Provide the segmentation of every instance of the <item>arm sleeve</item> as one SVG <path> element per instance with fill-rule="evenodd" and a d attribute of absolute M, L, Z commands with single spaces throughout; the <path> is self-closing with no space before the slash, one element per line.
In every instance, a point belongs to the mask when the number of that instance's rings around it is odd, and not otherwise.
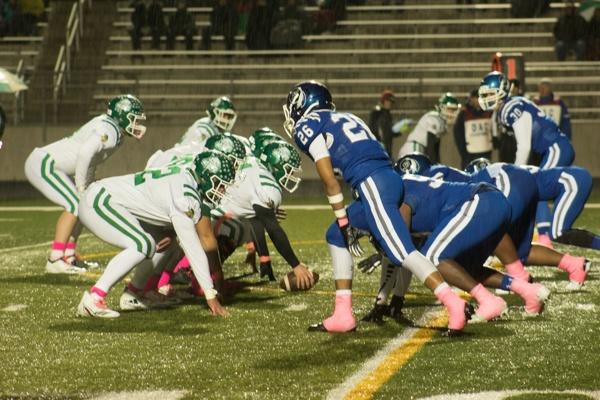
<path fill-rule="evenodd" d="M 86 188 L 93 176 L 93 171 L 90 171 L 92 160 L 95 155 L 102 150 L 103 146 L 100 136 L 94 135 L 85 142 L 79 150 L 76 163 L 75 176 L 75 183 L 77 190 L 81 192 Z"/>
<path fill-rule="evenodd" d="M 256 245 L 256 251 L 260 257 L 269 255 L 268 245 L 267 245 L 265 233 L 265 227 L 263 223 L 259 218 L 253 217 L 248 220 L 252 229 L 253 235 L 253 239 Z"/>
<path fill-rule="evenodd" d="M 257 216 L 252 219 L 260 219 L 263 225 L 276 248 L 280 254 L 293 269 L 295 267 L 300 263 L 292 248 L 287 235 L 280 225 L 276 218 L 274 210 L 255 205 L 253 207 Z"/>
<path fill-rule="evenodd" d="M 192 269 L 195 276 L 205 293 L 209 293 L 214 287 L 213 282 L 210 275 L 208 258 L 200 243 L 193 221 L 185 215 L 180 213 L 176 213 L 171 216 L 174 229 L 177 234 L 181 246 L 190 263 Z"/>
<path fill-rule="evenodd" d="M 313 159 L 315 163 L 316 162 L 321 159 L 330 156 L 325 140 L 324 136 L 319 134 L 312 142 L 309 147 L 308 152 Z"/>
<path fill-rule="evenodd" d="M 462 160 L 465 160 L 467 156 L 466 145 L 465 131 L 464 124 L 464 113 L 462 110 L 458 115 L 453 130 L 455 142 L 458 151 L 460 155 Z"/>
<path fill-rule="evenodd" d="M 431 132 L 427 132 L 427 145 L 425 149 L 425 152 L 432 162 L 432 163 L 436 163 L 439 161 L 438 152 L 438 148 L 437 144 L 439 140 L 438 136 Z"/>
<path fill-rule="evenodd" d="M 561 100 L 560 104 L 562 109 L 560 129 L 566 136 L 570 138 L 572 137 L 570 115 L 568 109 L 564 102 Z"/>
<path fill-rule="evenodd" d="M 521 117 L 514 122 L 512 126 L 517 144 L 517 148 L 515 162 L 516 165 L 527 165 L 527 164 L 531 149 L 532 131 L 532 118 L 530 113 L 524 112 Z"/>

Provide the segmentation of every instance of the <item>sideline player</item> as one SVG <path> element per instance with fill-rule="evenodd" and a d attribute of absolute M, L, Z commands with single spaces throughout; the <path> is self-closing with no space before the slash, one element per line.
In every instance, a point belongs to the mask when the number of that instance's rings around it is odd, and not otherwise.
<path fill-rule="evenodd" d="M 104 161 L 120 147 L 124 133 L 141 140 L 147 128 L 138 122 L 146 119 L 142 103 L 134 96 L 128 94 L 112 98 L 108 103 L 107 112 L 92 119 L 70 136 L 40 148 L 35 148 L 25 162 L 25 174 L 30 183 L 50 200 L 64 208 L 57 222 L 54 238 L 46 266 L 46 272 L 71 274 L 85 271 L 75 265 L 75 246 L 82 227 L 78 222 L 79 197 L 93 180 L 96 166 Z"/>
<path fill-rule="evenodd" d="M 176 233 L 183 251 L 190 261 L 194 273 L 204 291 L 208 306 L 213 315 L 227 316 L 228 312 L 221 306 L 209 272 L 209 265 L 215 269 L 221 269 L 215 239 L 209 247 L 202 237 L 206 235 L 214 237 L 210 219 L 201 217 L 201 209 L 204 201 L 216 204 L 221 200 L 227 187 L 234 182 L 235 174 L 231 161 L 220 152 L 206 151 L 195 157 L 193 168 L 182 168 L 174 164 L 161 169 L 146 170 L 138 173 L 104 179 L 91 185 L 82 199 L 80 214 L 82 222 L 101 239 L 124 250 L 110 260 L 105 271 L 92 288 L 84 293 L 77 311 L 78 315 L 105 318 L 116 318 L 120 314 L 107 306 L 105 299 L 110 289 L 138 264 L 150 258 L 155 266 L 160 263 L 161 253 L 157 253 L 158 235 L 153 233 L 161 228 L 172 228 Z"/>
<path fill-rule="evenodd" d="M 394 263 L 409 269 L 432 291 L 449 312 L 449 331 L 461 331 L 472 313 L 472 307 L 455 294 L 432 264 L 414 248 L 407 228 L 397 208 L 403 197 L 403 186 L 401 177 L 392 167 L 390 158 L 362 120 L 349 113 L 336 112 L 329 89 L 317 81 L 306 81 L 295 85 L 289 93 L 283 108 L 285 119 L 284 127 L 287 133 L 293 137 L 298 147 L 315 162 L 317 171 L 323 183 L 326 194 L 337 219 L 329 228 L 326 237 L 332 260 L 336 291 L 335 308 L 332 316 L 318 324 L 311 326 L 310 330 L 333 332 L 348 332 L 356 329 L 356 322 L 352 312 L 351 290 L 352 286 L 353 262 L 349 248 L 357 255 L 353 239 L 355 235 L 351 227 L 369 230 Z M 345 209 L 343 194 L 333 170 L 338 171 L 360 196 Z"/>

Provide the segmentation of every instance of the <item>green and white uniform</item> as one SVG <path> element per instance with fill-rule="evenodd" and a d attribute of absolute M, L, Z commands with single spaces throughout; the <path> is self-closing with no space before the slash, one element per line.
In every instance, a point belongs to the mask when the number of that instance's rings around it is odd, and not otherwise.
<path fill-rule="evenodd" d="M 172 148 L 164 151 L 160 150 L 156 151 L 148 160 L 145 169 L 159 168 L 178 160 L 184 159 L 188 160 L 188 166 L 192 164 L 194 156 L 206 150 L 204 144 L 193 141 L 185 145 L 177 144 Z"/>
<path fill-rule="evenodd" d="M 414 128 L 408 136 L 405 142 L 400 149 L 398 157 L 399 158 L 415 152 L 426 153 L 425 149 L 428 147 L 428 132 L 440 138 L 445 132 L 446 134 L 447 124 L 438 111 L 429 111 L 421 117 Z"/>
<path fill-rule="evenodd" d="M 129 175 L 107 178 L 92 184 L 85 193 L 80 204 L 80 217 L 85 226 L 103 240 L 128 252 L 127 262 L 121 261 L 120 266 L 124 275 L 144 259 L 154 257 L 156 240 L 150 233 L 148 226 L 174 228 L 182 248 L 189 260 L 194 273 L 205 293 L 212 293 L 213 285 L 209 271 L 208 260 L 199 240 L 196 230 L 196 225 L 202 216 L 203 201 L 197 189 L 197 184 L 190 170 L 176 165 L 172 165 L 161 169 L 152 169 Z M 110 287 L 115 283 L 104 285 Z"/>
<path fill-rule="evenodd" d="M 25 162 L 25 174 L 30 183 L 50 200 L 61 206 L 74 215 L 78 215 L 79 194 L 93 181 L 96 167 L 113 154 L 122 142 L 122 132 L 114 120 L 104 114 L 94 118 L 84 125 L 72 135 L 63 139 L 40 148 L 35 148 Z"/>
<path fill-rule="evenodd" d="M 181 139 L 179 143 L 181 145 L 187 145 L 193 142 L 203 145 L 209 137 L 210 137 L 223 132 L 211 121 L 210 117 L 204 117 L 194 122 L 187 130 Z"/>

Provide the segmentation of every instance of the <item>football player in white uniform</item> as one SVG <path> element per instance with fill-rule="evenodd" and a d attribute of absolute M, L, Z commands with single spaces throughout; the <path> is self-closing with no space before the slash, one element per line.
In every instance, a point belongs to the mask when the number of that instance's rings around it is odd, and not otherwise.
<path fill-rule="evenodd" d="M 435 163 L 439 162 L 439 148 L 441 136 L 445 134 L 447 130 L 447 126 L 454 123 L 461 106 L 455 96 L 451 93 L 444 93 L 439 98 L 434 110 L 428 112 L 421 117 L 414 128 L 408 136 L 405 143 L 401 147 L 398 158 L 417 152 L 426 154 Z"/>
<path fill-rule="evenodd" d="M 268 276 L 270 280 L 275 281 L 270 257 L 264 232 L 266 231 L 278 251 L 294 271 L 300 289 L 310 289 L 314 284 L 312 274 L 306 265 L 300 262 L 294 252 L 288 239 L 287 235 L 280 225 L 277 218 L 277 209 L 281 206 L 282 196 L 282 188 L 291 193 L 296 190 L 301 180 L 301 159 L 296 149 L 290 144 L 282 140 L 274 141 L 262 147 L 257 139 L 259 146 L 255 148 L 254 157 L 248 157 L 240 169 L 242 180 L 238 183 L 229 187 L 225 197 L 220 206 L 213 211 L 213 216 L 241 221 L 245 219 L 250 222 L 252 232 L 259 256 L 261 277 Z"/>
<path fill-rule="evenodd" d="M 103 240 L 124 250 L 110 260 L 105 271 L 93 287 L 84 293 L 77 310 L 77 315 L 116 319 L 120 314 L 106 306 L 105 297 L 110 289 L 138 264 L 147 259 L 151 259 L 154 265 L 159 264 L 164 253 L 156 253 L 158 238 L 152 235 L 153 231 L 159 227 L 172 228 L 177 235 L 182 249 L 190 261 L 192 269 L 204 291 L 208 306 L 213 315 L 227 316 L 228 312 L 220 304 L 209 271 L 209 265 L 220 271 L 220 263 L 210 219 L 201 217 L 202 202 L 218 203 L 229 185 L 234 182 L 235 173 L 232 162 L 220 152 L 206 151 L 195 157 L 193 169 L 172 165 L 159 169 L 152 169 L 133 174 L 104 179 L 90 185 L 82 198 L 80 209 L 80 217 L 85 226 Z"/>
<path fill-rule="evenodd" d="M 229 97 L 223 96 L 211 102 L 206 112 L 208 116 L 197 120 L 189 127 L 179 143 L 181 145 L 186 145 L 195 142 L 204 144 L 208 138 L 219 133 L 230 132 L 235 124 L 237 118 L 237 114 L 233 104 Z"/>
<path fill-rule="evenodd" d="M 84 270 L 73 265 L 75 258 L 75 245 L 81 229 L 78 219 L 79 196 L 93 180 L 96 166 L 108 158 L 120 146 L 124 134 L 141 139 L 145 133 L 146 128 L 139 122 L 145 120 L 143 106 L 139 99 L 129 94 L 115 97 L 109 101 L 106 114 L 95 117 L 70 136 L 40 148 L 35 148 L 26 160 L 25 173 L 28 181 L 50 200 L 66 209 L 57 221 L 54 239 L 46 267 L 47 273 L 77 273 Z"/>

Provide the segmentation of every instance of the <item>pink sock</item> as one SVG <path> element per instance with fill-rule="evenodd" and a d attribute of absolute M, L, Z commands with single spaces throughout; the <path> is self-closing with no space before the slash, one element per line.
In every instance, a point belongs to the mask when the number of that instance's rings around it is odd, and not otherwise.
<path fill-rule="evenodd" d="M 158 279 L 157 287 L 159 288 L 161 287 L 169 284 L 171 277 L 172 271 L 168 271 L 166 270 L 162 272 L 162 273 L 159 280 Z"/>
<path fill-rule="evenodd" d="M 156 290 L 160 277 L 159 275 L 153 275 L 149 277 L 144 288 L 144 291 L 152 291 Z"/>
<path fill-rule="evenodd" d="M 107 296 L 107 292 L 103 291 L 95 286 L 90 289 L 90 293 L 94 294 L 103 299 Z"/>
<path fill-rule="evenodd" d="M 505 268 L 509 275 L 510 275 L 515 278 L 520 279 L 527 281 L 529 280 L 529 275 L 521 261 L 517 259 L 517 260 L 511 263 L 505 265 Z"/>
<path fill-rule="evenodd" d="M 583 269 L 585 264 L 585 257 L 576 257 L 566 254 L 561 259 L 559 263 L 558 268 L 570 273 L 577 270 Z"/>
<path fill-rule="evenodd" d="M 448 328 L 452 330 L 462 330 L 467 322 L 466 317 L 464 313 L 465 303 L 459 296 L 454 293 L 447 283 L 442 283 L 435 289 L 434 293 L 440 302 L 445 306 L 448 311 L 449 317 Z"/>
<path fill-rule="evenodd" d="M 188 259 L 185 255 L 184 257 L 180 259 L 178 263 L 176 265 L 173 272 L 177 272 L 181 269 L 188 268 L 190 267 L 190 264 Z"/>
<path fill-rule="evenodd" d="M 324 327 L 330 332 L 347 332 L 352 330 L 357 326 L 353 315 L 352 314 L 352 296 L 350 290 L 336 290 L 335 308 L 332 316 L 323 321 Z"/>
<path fill-rule="evenodd" d="M 475 298 L 478 303 L 482 303 L 483 302 L 487 299 L 493 296 L 480 282 L 479 284 L 474 287 L 470 292 L 471 295 Z"/>
<path fill-rule="evenodd" d="M 67 247 L 67 243 L 54 241 L 52 243 L 50 256 L 50 260 L 54 261 L 59 259 L 63 257 L 65 252 L 65 250 Z"/>
<path fill-rule="evenodd" d="M 538 237 L 537 242 L 540 244 L 550 248 L 553 248 L 552 240 L 548 234 L 539 234 Z"/>

